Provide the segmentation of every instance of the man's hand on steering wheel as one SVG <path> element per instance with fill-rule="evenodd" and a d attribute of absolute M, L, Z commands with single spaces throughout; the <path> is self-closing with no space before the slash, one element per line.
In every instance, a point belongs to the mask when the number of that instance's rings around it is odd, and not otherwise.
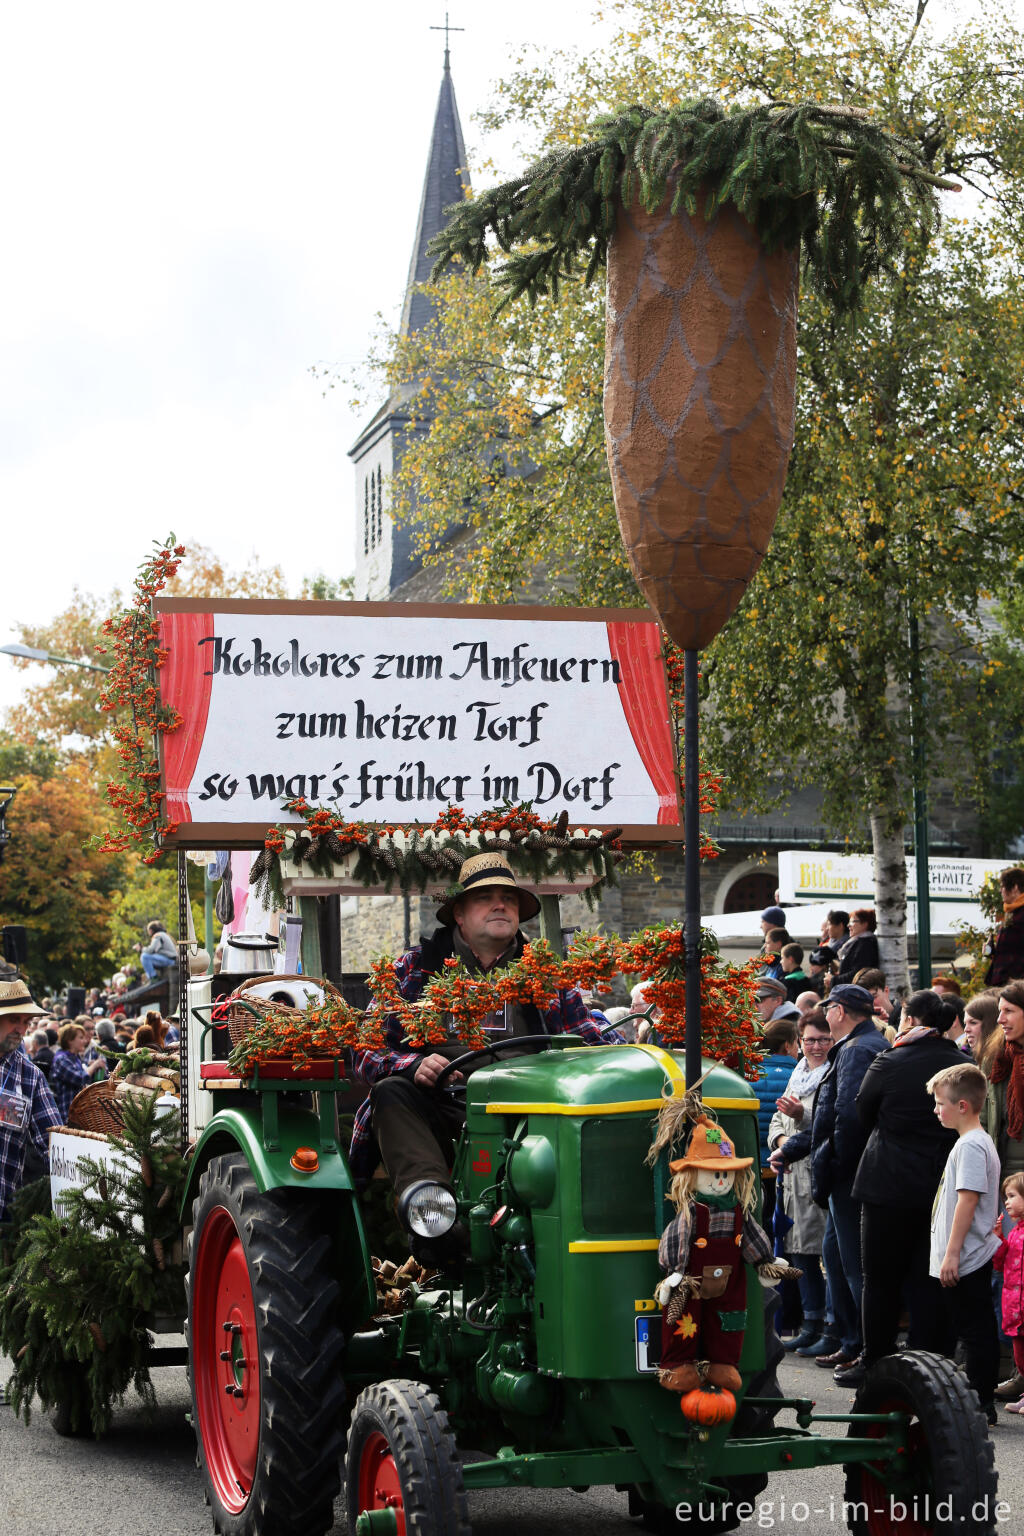
<path fill-rule="evenodd" d="M 435 1088 L 442 1073 L 446 1071 L 446 1077 L 457 1078 L 461 1081 L 461 1074 L 455 1073 L 447 1073 L 450 1064 L 448 1058 L 436 1052 L 423 1058 L 416 1070 L 413 1081 L 419 1086 L 426 1089 Z"/>

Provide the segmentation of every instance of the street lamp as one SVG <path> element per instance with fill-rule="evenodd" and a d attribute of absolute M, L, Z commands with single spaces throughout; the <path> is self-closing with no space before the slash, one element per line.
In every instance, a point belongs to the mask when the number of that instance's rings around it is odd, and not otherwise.
<path fill-rule="evenodd" d="M 106 674 L 111 669 L 72 658 L 64 658 L 43 650 L 16 643 L 0 646 L 0 653 L 7 654 L 22 659 L 33 659 L 57 665 L 71 665 Z"/>
<path fill-rule="evenodd" d="M 17 791 L 15 786 L 0 786 L 0 861 L 2 861 L 4 853 L 12 835 L 7 829 L 5 823 L 6 812 Z"/>

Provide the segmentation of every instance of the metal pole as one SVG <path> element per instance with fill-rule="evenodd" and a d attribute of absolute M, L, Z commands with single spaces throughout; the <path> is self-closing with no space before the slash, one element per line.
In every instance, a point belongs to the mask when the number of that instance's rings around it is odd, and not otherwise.
<path fill-rule="evenodd" d="M 188 1104 L 189 1066 L 189 1030 L 190 1020 L 188 991 L 189 969 L 188 934 L 188 906 L 189 898 L 187 873 L 188 867 L 184 848 L 178 850 L 178 1016 L 180 1063 L 180 1131 L 182 1152 L 187 1148 L 189 1139 L 189 1108 Z"/>
<path fill-rule="evenodd" d="M 922 989 L 931 987 L 931 949 L 929 870 L 928 773 L 924 720 L 926 711 L 926 693 L 921 669 L 918 622 L 912 614 L 909 620 L 909 633 L 911 657 L 911 690 L 910 694 L 914 792 L 914 836 L 917 892 L 916 915 L 918 968 L 918 987 Z"/>
<path fill-rule="evenodd" d="M 702 1074 L 700 938 L 701 900 L 700 887 L 698 653 L 692 648 L 684 651 L 684 791 L 685 935 L 686 955 L 685 988 L 686 1029 L 685 1046 L 685 1073 L 688 1086 L 696 1084 Z"/>

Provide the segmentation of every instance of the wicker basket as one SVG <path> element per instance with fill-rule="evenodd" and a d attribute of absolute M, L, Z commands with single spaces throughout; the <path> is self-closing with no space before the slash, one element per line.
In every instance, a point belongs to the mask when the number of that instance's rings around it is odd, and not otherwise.
<path fill-rule="evenodd" d="M 110 1079 L 85 1086 L 73 1099 L 67 1117 L 69 1128 L 119 1135 L 124 1131 L 123 1099 L 118 1096 L 115 1085 Z"/>
<path fill-rule="evenodd" d="M 261 1017 L 270 1014 L 277 1016 L 300 1018 L 302 1011 L 285 1004 L 247 995 L 247 990 L 258 983 L 299 981 L 318 986 L 328 995 L 340 1000 L 340 993 L 330 982 L 323 978 L 288 973 L 283 975 L 254 975 L 241 984 L 229 997 L 221 1000 L 232 1046 L 239 1044 L 244 1037 L 253 1019 L 250 1008 L 255 1008 Z M 244 1000 L 248 1007 L 231 1006 L 237 1000 Z"/>

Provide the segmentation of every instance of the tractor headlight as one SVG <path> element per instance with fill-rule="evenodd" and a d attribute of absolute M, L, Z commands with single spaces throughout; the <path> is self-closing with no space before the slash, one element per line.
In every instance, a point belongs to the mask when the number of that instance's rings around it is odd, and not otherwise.
<path fill-rule="evenodd" d="M 430 1181 L 420 1181 L 407 1189 L 400 1199 L 398 1213 L 403 1224 L 415 1234 L 424 1238 L 438 1238 L 448 1233 L 455 1224 L 457 1217 L 457 1206 L 454 1194 L 446 1186 Z"/>

